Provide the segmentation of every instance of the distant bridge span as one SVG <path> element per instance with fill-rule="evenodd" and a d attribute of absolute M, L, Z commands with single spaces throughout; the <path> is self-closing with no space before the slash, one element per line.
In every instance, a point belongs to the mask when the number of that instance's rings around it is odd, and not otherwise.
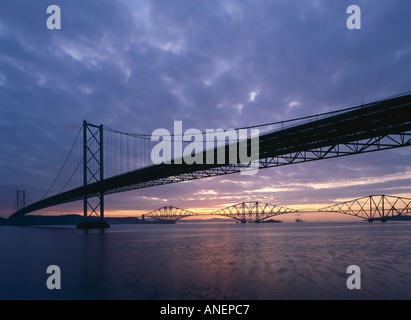
<path fill-rule="evenodd" d="M 298 210 L 265 203 L 255 202 L 243 202 L 221 209 L 217 210 L 211 213 L 213 215 L 219 215 L 229 217 L 239 221 L 242 223 L 251 222 L 257 223 L 271 217 L 288 213 L 293 213 L 298 212 Z"/>
<path fill-rule="evenodd" d="M 187 210 L 171 206 L 166 206 L 152 211 L 144 215 L 144 217 L 152 218 L 157 220 L 164 221 L 177 221 L 183 218 L 192 216 L 196 216 L 199 214 Z"/>
<path fill-rule="evenodd" d="M 377 220 L 385 222 L 390 218 L 407 215 L 411 213 L 411 199 L 389 195 L 371 195 L 317 209 L 294 209 L 266 203 L 256 202 L 243 202 L 220 209 L 204 215 L 215 215 L 228 217 L 244 223 L 251 222 L 258 223 L 269 218 L 276 216 L 293 213 L 334 213 L 348 215 L 364 219 L 370 222 Z M 186 217 L 201 215 L 190 211 L 173 207 L 164 207 L 148 213 L 144 216 L 165 221 L 176 221 Z"/>
<path fill-rule="evenodd" d="M 326 114 L 317 119 L 280 130 L 259 135 L 258 165 L 259 169 L 267 168 L 357 154 L 403 147 L 411 145 L 411 95 L 408 94 Z M 237 153 L 237 163 L 232 164 L 229 155 L 229 145 L 215 149 L 215 158 L 218 153 L 225 152 L 226 163 L 220 164 L 207 164 L 205 152 L 203 164 L 178 164 L 173 162 L 169 164 L 151 165 L 105 178 L 104 171 L 105 156 L 103 148 L 105 126 L 97 126 L 83 121 L 83 158 L 82 163 L 83 181 L 82 185 L 41 200 L 18 210 L 9 217 L 9 221 L 34 211 L 53 206 L 74 201 L 83 200 L 83 208 L 85 220 L 89 215 L 89 211 L 104 219 L 104 195 L 167 184 L 241 172 L 246 167 L 251 165 L 241 163 Z M 90 198 L 98 198 L 97 204 L 91 204 Z M 91 167 L 91 160 L 96 164 Z"/>
<path fill-rule="evenodd" d="M 383 222 L 392 217 L 406 215 L 411 213 L 411 199 L 407 198 L 388 195 L 371 195 L 369 196 L 363 197 L 348 201 L 335 204 L 319 209 L 319 212 L 338 213 L 357 217 L 365 219 L 371 222 L 375 220 L 380 220 Z"/>

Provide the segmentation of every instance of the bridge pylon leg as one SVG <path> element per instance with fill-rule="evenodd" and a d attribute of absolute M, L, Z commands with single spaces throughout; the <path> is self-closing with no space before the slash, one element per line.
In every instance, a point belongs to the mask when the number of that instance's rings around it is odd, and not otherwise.
<path fill-rule="evenodd" d="M 20 210 L 25 208 L 26 204 L 25 198 L 25 190 L 17 190 L 16 195 L 16 212 Z M 22 215 L 14 215 L 10 217 L 9 216 L 8 222 L 7 220 L 8 225 L 15 226 L 21 226 L 25 225 L 26 222 L 25 215 L 20 214 Z"/>
<path fill-rule="evenodd" d="M 83 209 L 85 221 L 77 225 L 77 228 L 87 229 L 90 228 L 107 228 L 111 226 L 108 223 L 104 221 L 104 191 L 102 190 L 92 191 L 88 186 L 93 183 L 103 181 L 104 179 L 104 163 L 103 140 L 103 125 L 96 126 L 84 121 L 83 124 L 83 185 L 84 189 L 83 200 Z M 100 219 L 96 221 L 92 221 L 88 218 L 93 215 L 97 216 Z M 97 198 L 97 202 L 92 202 L 91 198 Z"/>

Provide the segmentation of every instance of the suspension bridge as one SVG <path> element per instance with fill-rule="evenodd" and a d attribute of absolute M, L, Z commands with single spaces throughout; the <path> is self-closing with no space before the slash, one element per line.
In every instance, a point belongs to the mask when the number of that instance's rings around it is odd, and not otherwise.
<path fill-rule="evenodd" d="M 257 165 L 257 169 L 263 169 L 320 160 L 411 146 L 411 94 L 406 94 L 346 109 L 283 121 L 248 127 L 266 129 L 258 137 L 257 163 L 242 163 L 238 151 L 237 144 L 242 142 L 235 142 L 236 161 L 232 161 L 230 154 L 233 144 L 229 142 L 213 148 L 215 162 L 206 161 L 205 152 L 201 152 L 204 162 L 191 164 L 183 163 L 174 157 L 169 163 L 154 164 L 151 160 L 151 151 L 153 147 L 152 135 L 126 133 L 101 125 L 97 125 L 84 121 L 65 161 L 50 187 L 41 199 L 28 205 L 18 201 L 16 211 L 7 219 L 12 223 L 19 224 L 19 219 L 29 213 L 49 207 L 80 200 L 83 202 L 84 223 L 78 227 L 108 227 L 104 220 L 104 196 L 127 191 L 192 180 L 242 172 L 243 170 Z M 97 225 L 88 224 L 88 217 L 92 215 L 99 217 L 101 223 Z M 223 162 L 217 160 L 217 154 L 225 154 Z M 247 150 L 251 150 L 251 139 L 246 139 Z M 181 141 L 181 137 L 170 135 L 172 139 Z"/>

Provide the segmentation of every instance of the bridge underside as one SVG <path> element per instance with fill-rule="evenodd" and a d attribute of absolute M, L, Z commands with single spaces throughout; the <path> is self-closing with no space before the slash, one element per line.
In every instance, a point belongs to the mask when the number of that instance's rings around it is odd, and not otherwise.
<path fill-rule="evenodd" d="M 299 163 L 403 147 L 411 145 L 411 94 L 365 105 L 348 111 L 340 112 L 322 119 L 298 125 L 281 130 L 264 134 L 259 137 L 258 169 L 261 169 Z M 69 202 L 86 199 L 103 195 L 173 183 L 240 172 L 248 164 L 241 164 L 238 158 L 235 164 L 229 164 L 229 147 L 215 149 L 215 163 L 219 152 L 225 152 L 227 161 L 223 164 L 164 164 L 150 166 L 96 182 L 41 200 L 14 213 L 9 219 L 15 218 L 40 209 Z M 204 163 L 206 163 L 206 157 L 204 152 Z"/>

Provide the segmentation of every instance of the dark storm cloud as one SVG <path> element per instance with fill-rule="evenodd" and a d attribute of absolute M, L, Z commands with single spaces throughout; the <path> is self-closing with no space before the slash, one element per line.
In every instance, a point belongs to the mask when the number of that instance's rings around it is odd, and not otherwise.
<path fill-rule="evenodd" d="M 407 1 L 355 1 L 362 9 L 362 30 L 346 29 L 346 8 L 353 1 L 235 1 L 149 0 L 141 1 L 51 1 L 62 9 L 62 30 L 46 29 L 46 9 L 50 1 L 7 1 L 0 2 L 0 147 L 3 153 L 0 162 L 2 215 L 7 215 L 17 189 L 26 189 L 34 201 L 44 193 L 58 171 L 84 119 L 124 131 L 150 133 L 157 128 L 172 128 L 174 120 L 183 120 L 184 128 L 225 128 L 283 120 L 359 104 L 364 93 L 365 102 L 411 90 L 411 45 L 409 38 L 411 27 L 408 16 L 411 6 Z M 332 182 L 410 172 L 408 150 L 396 153 L 381 153 L 378 157 L 370 156 L 351 157 L 261 172 L 257 175 L 278 192 L 274 195 L 282 200 L 308 198 L 315 202 L 328 196 L 302 184 Z M 224 179 L 214 179 L 138 191 L 142 195 L 175 200 L 183 207 L 185 199 L 193 198 L 206 188 L 232 196 Z M 246 194 L 261 187 L 257 179 L 238 176 L 230 176 L 231 181 L 248 181 L 249 185 L 233 184 L 232 190 Z M 365 185 L 345 186 L 344 195 L 369 192 Z M 385 183 L 379 182 L 370 187 L 370 192 L 394 188 L 394 181 Z M 329 197 L 337 198 L 341 189 L 333 187 Z M 401 179 L 397 187 L 407 187 Z M 259 193 L 268 200 L 270 194 Z"/>

